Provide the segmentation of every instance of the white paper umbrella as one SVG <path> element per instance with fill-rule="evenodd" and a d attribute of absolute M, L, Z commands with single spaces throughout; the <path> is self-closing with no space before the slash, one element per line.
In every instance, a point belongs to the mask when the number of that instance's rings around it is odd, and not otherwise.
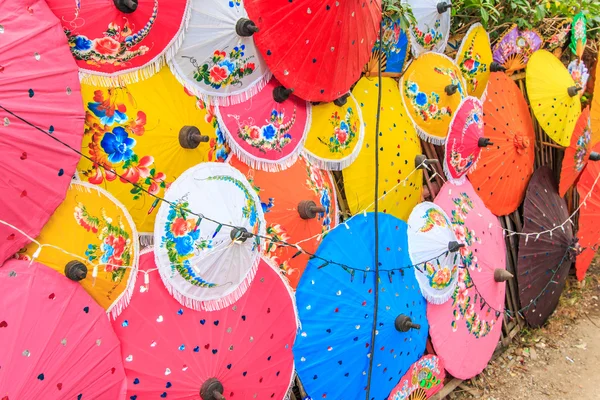
<path fill-rule="evenodd" d="M 415 267 L 415 274 L 422 293 L 428 302 L 435 304 L 441 304 L 447 301 L 452 295 L 457 285 L 458 271 L 461 265 L 461 259 L 459 251 L 461 249 L 449 219 L 445 212 L 438 206 L 430 202 L 424 202 L 417 205 L 413 210 L 408 220 L 408 234 L 409 254 Z"/>
<path fill-rule="evenodd" d="M 242 0 L 191 0 L 190 18 L 189 25 L 184 41 L 171 63 L 171 69 L 181 82 L 198 97 L 211 97 L 213 101 L 225 105 L 236 104 L 246 100 L 261 90 L 271 77 L 270 73 L 262 57 L 254 45 L 252 35 L 256 27 L 248 18 Z"/>
<path fill-rule="evenodd" d="M 241 297 L 253 279 L 259 260 L 261 240 L 246 233 L 265 235 L 265 222 L 261 204 L 256 192 L 241 173 L 230 165 L 217 163 L 202 163 L 186 171 L 171 186 L 165 195 L 168 202 L 163 202 L 156 218 L 154 242 L 157 266 L 164 283 L 174 297 L 185 306 L 198 310 L 217 310 L 230 305 Z"/>
<path fill-rule="evenodd" d="M 410 26 L 411 49 L 414 57 L 417 57 L 421 54 L 428 51 L 443 53 L 447 44 L 450 32 L 451 14 L 451 0 L 404 0 L 402 1 L 410 6 L 417 23 Z"/>

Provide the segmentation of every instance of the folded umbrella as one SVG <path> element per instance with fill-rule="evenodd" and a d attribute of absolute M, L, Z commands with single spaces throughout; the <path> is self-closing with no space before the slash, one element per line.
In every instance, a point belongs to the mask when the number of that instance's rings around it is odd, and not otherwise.
<path fill-rule="evenodd" d="M 445 372 L 442 361 L 436 355 L 426 355 L 412 365 L 411 369 L 404 375 L 396 387 L 390 393 L 387 400 L 425 400 L 430 398 L 442 388 L 445 376 Z"/>
<path fill-rule="evenodd" d="M 415 171 L 416 156 L 422 153 L 420 141 L 404 107 L 397 88 L 397 83 L 391 78 L 382 78 L 381 84 L 382 92 L 379 132 L 379 190 L 378 197 L 382 197 L 379 203 L 380 210 L 400 218 L 406 219 L 415 205 L 420 201 L 423 175 L 421 170 Z M 353 215 L 364 210 L 373 211 L 375 175 L 375 131 L 377 113 L 378 79 L 364 77 L 360 79 L 354 88 L 353 93 L 361 106 L 365 130 L 372 133 L 365 137 L 358 157 L 354 163 L 343 170 L 344 188 L 348 205 Z"/>
<path fill-rule="evenodd" d="M 68 39 L 72 54 L 76 61 L 86 83 L 109 85 L 119 82 L 131 83 L 151 76 L 159 71 L 174 54 L 182 41 L 187 24 L 188 0 L 87 0 L 83 1 L 61 0 L 48 0 L 47 3 L 61 22 Z"/>
<path fill-rule="evenodd" d="M 440 305 L 427 304 L 427 318 L 430 324 L 430 333 L 433 346 L 437 355 L 444 362 L 444 367 L 452 376 L 462 379 L 468 379 L 480 373 L 487 365 L 492 356 L 502 332 L 502 315 L 505 299 L 505 281 L 513 276 L 506 271 L 506 247 L 502 230 L 497 219 L 485 206 L 469 182 L 457 186 L 449 182 L 442 187 L 435 200 L 435 204 L 439 205 L 450 217 L 459 243 L 465 245 L 459 249 L 464 267 L 459 269 L 458 284 L 452 296 L 452 300 Z"/>
<path fill-rule="evenodd" d="M 77 67 L 70 54 L 68 45 L 59 21 L 52 13 L 44 1 L 13 0 L 0 2 L 0 22 L 2 39 L 0 43 L 0 73 L 2 81 L 0 93 L 0 175 L 0 219 L 18 228 L 31 237 L 37 236 L 56 208 L 64 198 L 79 158 L 78 154 L 59 142 L 79 150 L 83 131 L 83 113 Z M 26 237 L 0 223 L 0 264 L 29 242 Z"/>
<path fill-rule="evenodd" d="M 258 32 L 254 34 L 254 41 L 261 52 L 269 68 L 285 89 L 293 90 L 295 95 L 308 101 L 330 102 L 346 94 L 359 78 L 363 67 L 367 62 L 379 32 L 382 17 L 381 0 L 348 0 L 344 2 L 333 2 L 329 0 L 280 1 L 276 0 L 244 0 L 249 17 L 257 26 Z"/>
<path fill-rule="evenodd" d="M 277 241 L 282 240 L 289 243 L 301 242 L 302 249 L 314 254 L 323 237 L 337 225 L 338 211 L 333 179 L 327 171 L 320 170 L 308 162 L 301 155 L 296 163 L 286 170 L 277 172 L 269 172 L 252 169 L 232 155 L 229 163 L 243 174 L 258 193 L 267 224 L 266 234 L 274 240 L 266 243 L 265 253 L 284 273 L 294 289 L 297 285 L 309 259 L 307 254 L 298 254 L 298 249 L 293 246 L 278 245 Z"/>
<path fill-rule="evenodd" d="M 473 186 L 487 207 L 496 215 L 500 216 L 509 214 L 516 210 L 521 203 L 525 194 L 526 188 L 534 169 L 534 152 L 535 134 L 529 108 L 522 93 L 512 79 L 504 73 L 492 73 L 488 88 L 488 95 L 484 104 L 484 136 L 489 140 L 486 147 L 482 149 L 477 169 L 470 171 L 468 176 Z"/>
<path fill-rule="evenodd" d="M 154 254 L 150 251 L 141 256 L 140 268 L 146 275 L 145 283 L 138 280 L 131 304 L 112 325 L 121 343 L 121 351 L 127 377 L 127 399 L 159 398 L 216 400 L 221 399 L 285 399 L 294 375 L 292 347 L 297 329 L 293 295 L 278 272 L 265 261 L 260 261 L 256 279 L 242 298 L 225 309 L 209 312 L 184 308 L 172 298 L 160 281 L 154 261 Z"/>
<path fill-rule="evenodd" d="M 167 288 L 180 303 L 197 310 L 218 310 L 230 305 L 241 297 L 250 285 L 257 269 L 263 244 L 260 236 L 265 236 L 266 226 L 260 200 L 256 192 L 241 173 L 230 165 L 217 163 L 202 163 L 186 171 L 171 185 L 157 214 L 154 236 L 156 247 L 156 260 L 161 277 Z"/>
<path fill-rule="evenodd" d="M 486 90 L 491 71 L 499 71 L 499 66 L 493 63 L 493 59 L 489 37 L 487 32 L 480 23 L 476 23 L 471 26 L 463 38 L 460 48 L 458 49 L 455 61 L 461 72 L 466 83 L 466 87 L 468 95 L 484 100 L 486 94 Z"/>
<path fill-rule="evenodd" d="M 571 32 L 572 32 L 569 47 L 579 60 L 581 60 L 584 52 L 587 41 L 587 19 L 582 11 L 573 17 Z"/>
<path fill-rule="evenodd" d="M 345 265 L 326 264 L 318 259 L 312 259 L 301 279 L 296 292 L 297 305 L 302 326 L 294 346 L 295 367 L 306 391 L 313 398 L 344 399 L 351 393 L 352 398 L 364 397 L 366 386 L 370 385 L 370 398 L 385 399 L 399 380 L 424 353 L 428 327 L 425 311 L 425 303 L 413 273 L 409 270 L 397 270 L 410 266 L 405 223 L 390 215 L 379 213 L 379 235 L 380 271 L 377 277 L 374 272 L 374 213 L 354 217 L 347 223 L 348 229 L 343 227 L 335 229 L 327 235 L 317 250 L 317 256 Z M 377 332 L 375 343 L 371 343 L 375 302 L 375 279 L 379 279 L 377 318 Z M 372 373 L 368 374 L 371 358 L 373 362 Z"/>
<path fill-rule="evenodd" d="M 517 23 L 506 31 L 496 43 L 493 49 L 493 60 L 501 65 L 505 68 L 507 74 L 511 74 L 526 67 L 530 57 L 533 53 L 542 48 L 544 40 L 541 34 L 534 29 L 519 30 Z"/>
<path fill-rule="evenodd" d="M 128 303 L 132 293 L 137 271 L 139 252 L 139 242 L 138 235 L 131 217 L 125 207 L 104 190 L 96 186 L 82 182 L 72 182 L 65 199 L 57 209 L 36 239 L 44 247 L 40 248 L 35 242 L 26 248 L 26 254 L 62 274 L 73 281 L 79 282 L 98 304 L 114 317 L 119 314 Z"/>
<path fill-rule="evenodd" d="M 588 69 L 583 61 L 577 59 L 570 62 L 567 68 L 572 78 L 577 86 L 583 88 L 579 91 L 579 95 L 582 96 L 586 90 L 587 84 L 589 77 Z"/>
<path fill-rule="evenodd" d="M 109 399 L 124 400 L 127 384 L 120 351 L 120 344 L 103 310 L 77 283 L 69 281 L 53 270 L 38 263 L 19 260 L 10 260 L 3 265 L 0 277 L 0 313 L 0 359 L 2 363 L 0 370 L 0 398 L 5 400 L 18 399 L 39 399 L 50 400 L 73 399 Z"/>
<path fill-rule="evenodd" d="M 443 54 L 449 38 L 451 21 L 451 13 L 452 2 L 449 0 L 402 0 L 409 5 L 417 23 L 410 26 L 410 35 L 413 56 L 417 57 L 426 52 L 431 51 Z"/>
<path fill-rule="evenodd" d="M 236 105 L 228 106 L 217 106 L 216 112 L 222 128 L 234 152 L 240 160 L 252 167 L 268 171 L 275 171 L 288 168 L 295 163 L 302 148 L 311 123 L 311 104 L 293 95 L 280 103 L 273 98 L 272 90 L 280 85 L 274 77 L 260 92 L 251 99 Z"/>
<path fill-rule="evenodd" d="M 184 91 L 183 87 L 165 66 L 157 75 L 144 81 L 124 86 L 101 87 L 84 85 L 82 90 L 86 109 L 85 131 L 82 151 L 86 157 L 81 159 L 78 168 L 80 178 L 96 185 L 102 185 L 128 208 L 139 231 L 146 236 L 152 235 L 158 202 L 154 195 L 163 196 L 167 187 L 187 169 L 203 161 L 224 161 L 226 154 L 213 105 L 198 109 L 198 102 Z"/>
<path fill-rule="evenodd" d="M 521 312 L 528 324 L 533 327 L 541 327 L 554 311 L 557 306 L 566 282 L 571 265 L 575 258 L 574 250 L 577 238 L 574 238 L 572 225 L 568 223 L 569 213 L 565 200 L 558 194 L 556 181 L 553 176 L 553 171 L 547 167 L 539 167 L 533 175 L 528 186 L 523 208 L 523 226 L 519 242 L 517 274 Z M 555 229 L 551 234 L 545 233 L 538 236 L 536 232 L 548 230 L 561 225 L 562 229 Z"/>

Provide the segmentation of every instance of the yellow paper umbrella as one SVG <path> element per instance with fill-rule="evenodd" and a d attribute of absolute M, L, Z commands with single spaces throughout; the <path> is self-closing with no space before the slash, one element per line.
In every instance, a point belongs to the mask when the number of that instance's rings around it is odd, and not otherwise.
<path fill-rule="evenodd" d="M 390 78 L 382 78 L 382 98 L 380 118 L 379 147 L 379 197 L 385 195 L 381 201 L 379 210 L 393 215 L 405 221 L 416 204 L 420 202 L 422 182 L 422 171 L 415 171 L 415 157 L 422 152 L 420 141 L 404 107 L 395 81 Z M 367 133 L 357 160 L 349 167 L 343 170 L 345 193 L 351 213 L 357 213 L 363 210 L 372 211 L 374 199 L 375 137 L 378 91 L 378 78 L 361 78 L 352 91 L 360 105 Z"/>
<path fill-rule="evenodd" d="M 364 125 L 359 105 L 353 95 L 349 94 L 333 102 L 316 104 L 312 108 L 312 124 L 305 141 L 304 148 L 304 153 L 311 163 L 322 169 L 331 170 L 340 170 L 352 164 L 358 155 L 362 144 L 364 133 Z"/>
<path fill-rule="evenodd" d="M 562 146 L 569 146 L 571 137 L 576 123 L 581 112 L 580 97 L 578 93 L 582 88 L 578 87 L 562 62 L 547 50 L 538 50 L 530 58 L 526 71 L 526 85 L 530 105 L 541 127 L 551 139 Z"/>
<path fill-rule="evenodd" d="M 412 62 L 400 81 L 400 90 L 404 104 L 413 123 L 420 137 L 435 144 L 443 144 L 448 134 L 449 126 L 455 111 L 466 94 L 466 86 L 459 69 L 451 59 L 444 55 L 430 52 L 421 55 Z"/>
<path fill-rule="evenodd" d="M 35 243 L 29 244 L 21 258 L 31 258 L 65 275 L 71 280 L 79 281 L 82 286 L 96 301 L 101 306 L 115 318 L 129 302 L 136 279 L 139 253 L 138 235 L 131 217 L 121 203 L 103 189 L 88 183 L 80 182 L 72 182 L 65 199 L 56 210 L 36 240 L 42 247 Z"/>
<path fill-rule="evenodd" d="M 167 68 L 163 68 L 158 74 L 142 82 L 120 87 L 96 87 L 82 84 L 82 93 L 86 110 L 85 133 L 81 150 L 87 158 L 83 158 L 78 166 L 79 177 L 84 181 L 104 187 L 126 206 L 135 221 L 138 230 L 144 234 L 152 234 L 158 204 L 151 194 L 163 196 L 165 189 L 185 170 L 203 161 L 225 161 L 227 154 L 224 139 L 219 130 L 213 108 L 189 95 Z"/>
<path fill-rule="evenodd" d="M 493 57 L 489 37 L 487 32 L 481 24 L 477 23 L 472 25 L 464 37 L 456 56 L 456 62 L 462 73 L 467 85 L 467 91 L 469 95 L 480 99 L 484 98 L 491 71 L 496 72 L 500 70 L 499 65 L 493 63 Z"/>

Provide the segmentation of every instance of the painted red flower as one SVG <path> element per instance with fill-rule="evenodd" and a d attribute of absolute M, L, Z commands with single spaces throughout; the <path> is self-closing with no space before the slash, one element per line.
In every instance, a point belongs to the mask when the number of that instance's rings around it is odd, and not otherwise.
<path fill-rule="evenodd" d="M 184 236 L 190 231 L 190 227 L 188 222 L 185 218 L 178 217 L 172 222 L 171 227 L 171 232 L 177 237 Z"/>
<path fill-rule="evenodd" d="M 426 44 L 430 44 L 433 38 L 431 34 L 432 33 L 427 33 L 424 37 L 424 41 Z"/>
<path fill-rule="evenodd" d="M 255 70 L 256 66 L 255 67 L 255 63 L 247 63 L 244 67 L 244 69 L 250 70 L 251 72 Z"/>
<path fill-rule="evenodd" d="M 158 193 L 160 189 L 159 185 L 155 182 L 153 181 L 150 185 L 148 189 L 148 191 L 149 193 L 154 195 L 158 194 Z"/>
<path fill-rule="evenodd" d="M 126 183 L 130 183 L 137 184 L 140 178 L 140 174 L 138 169 L 134 167 L 131 167 L 127 169 L 122 173 L 122 177 L 120 178 L 121 182 Z"/>
<path fill-rule="evenodd" d="M 260 130 L 258 127 L 254 126 L 253 126 L 249 128 L 249 132 L 250 138 L 254 139 L 258 139 L 260 135 Z"/>
<path fill-rule="evenodd" d="M 338 127 L 336 127 L 334 131 L 337 139 L 340 144 L 344 144 L 346 142 L 347 138 L 347 133 L 346 131 L 341 129 Z"/>
<path fill-rule="evenodd" d="M 94 40 L 94 50 L 98 53 L 102 55 L 116 55 L 120 47 L 120 43 L 114 39 L 110 37 L 99 38 Z"/>
<path fill-rule="evenodd" d="M 222 82 L 226 79 L 227 79 L 228 73 L 227 69 L 221 67 L 217 65 L 216 65 L 211 68 L 211 69 L 209 74 L 211 82 L 217 84 L 221 83 Z"/>
<path fill-rule="evenodd" d="M 101 169 L 98 167 L 97 166 L 94 170 L 94 175 L 88 177 L 88 181 L 93 184 L 97 185 L 102 183 L 104 179 Z"/>
<path fill-rule="evenodd" d="M 475 61 L 472 59 L 468 59 L 464 61 L 464 65 L 467 70 L 471 71 L 473 69 Z"/>

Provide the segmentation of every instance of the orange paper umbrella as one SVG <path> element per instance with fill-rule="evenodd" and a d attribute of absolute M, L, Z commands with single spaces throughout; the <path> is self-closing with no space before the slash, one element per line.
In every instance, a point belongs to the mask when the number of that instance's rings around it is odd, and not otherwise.
<path fill-rule="evenodd" d="M 268 172 L 251 168 L 233 155 L 228 163 L 243 173 L 258 193 L 267 223 L 267 235 L 276 240 L 282 240 L 289 243 L 301 242 L 302 248 L 311 253 L 315 252 L 323 235 L 336 226 L 337 214 L 336 196 L 332 179 L 328 172 L 319 169 L 312 165 L 302 156 L 288 169 L 277 172 Z M 266 253 L 282 270 L 288 278 L 293 288 L 295 288 L 308 262 L 308 256 L 304 254 L 298 255 L 297 247 L 281 246 L 269 241 L 266 246 Z"/>
<path fill-rule="evenodd" d="M 594 161 L 600 160 L 600 153 L 593 153 L 592 148 L 597 143 L 600 138 L 598 134 L 598 128 L 594 133 L 591 124 L 590 110 L 588 106 L 582 113 L 579 118 L 572 136 L 570 146 L 566 149 L 562 163 L 560 179 L 559 193 L 562 198 L 580 175 L 589 160 Z"/>
<path fill-rule="evenodd" d="M 577 191 L 580 197 L 579 229 L 576 236 L 579 238 L 579 244 L 583 247 L 583 252 L 577 256 L 576 263 L 576 268 L 577 278 L 580 282 L 584 279 L 589 266 L 597 251 L 600 241 L 600 163 L 594 162 L 586 165 L 577 184 Z M 592 150 L 596 152 L 600 152 L 600 144 L 597 144 Z"/>
<path fill-rule="evenodd" d="M 481 151 L 481 155 L 477 169 L 470 172 L 469 177 L 475 189 L 486 205 L 495 215 L 500 216 L 508 214 L 516 210 L 523 198 L 530 178 L 533 172 L 535 135 L 528 106 L 521 92 L 513 80 L 504 74 L 498 72 L 492 74 L 489 82 L 487 98 L 484 104 L 484 122 L 485 126 L 484 135 L 494 145 L 489 145 Z"/>

